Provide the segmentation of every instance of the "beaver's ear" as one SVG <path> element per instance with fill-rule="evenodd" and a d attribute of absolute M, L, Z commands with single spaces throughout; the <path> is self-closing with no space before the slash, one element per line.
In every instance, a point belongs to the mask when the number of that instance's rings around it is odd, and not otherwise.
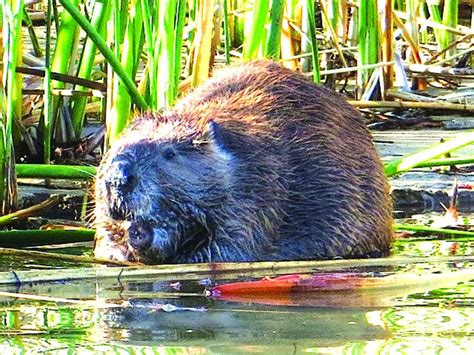
<path fill-rule="evenodd" d="M 223 150 L 227 149 L 226 148 L 226 141 L 223 132 L 223 128 L 213 120 L 209 120 L 208 123 L 208 139 L 219 148 Z"/>

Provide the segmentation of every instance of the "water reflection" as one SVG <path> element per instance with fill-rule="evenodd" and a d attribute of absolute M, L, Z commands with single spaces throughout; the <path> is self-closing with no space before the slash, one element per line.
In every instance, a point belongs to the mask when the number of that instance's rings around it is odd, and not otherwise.
<path fill-rule="evenodd" d="M 68 304 L 59 300 L 33 301 L 4 297 L 0 298 L 0 354 L 21 353 L 125 353 L 150 352 L 179 354 L 263 352 L 268 353 L 301 353 L 306 352 L 329 353 L 415 353 L 451 352 L 456 354 L 470 351 L 474 346 L 474 281 L 467 279 L 449 285 L 437 282 L 436 276 L 466 274 L 474 279 L 473 263 L 459 261 L 455 263 L 424 263 L 377 268 L 376 273 L 382 275 L 418 275 L 409 287 L 395 287 L 378 290 L 329 293 L 289 294 L 269 300 L 252 297 L 236 300 L 221 300 L 204 297 L 204 291 L 208 285 L 195 276 L 186 275 L 181 278 L 164 278 L 160 281 L 120 281 L 112 279 L 95 282 L 65 282 L 3 287 L 1 291 L 18 292 L 62 298 L 70 298 L 116 305 L 111 308 L 94 307 L 90 303 Z M 433 242 L 432 246 L 420 245 L 410 242 L 398 247 L 397 255 L 422 255 L 426 252 L 438 255 L 450 250 L 445 242 Z M 375 272 L 374 268 L 355 270 L 334 270 L 342 272 Z M 458 248 L 468 255 L 472 249 L 469 243 Z M 220 280 L 211 275 L 214 282 L 222 283 L 233 280 Z"/>

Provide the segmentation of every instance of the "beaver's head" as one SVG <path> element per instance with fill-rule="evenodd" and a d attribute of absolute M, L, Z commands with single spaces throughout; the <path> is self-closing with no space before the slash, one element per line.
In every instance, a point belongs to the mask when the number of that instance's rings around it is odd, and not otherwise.
<path fill-rule="evenodd" d="M 179 260 L 185 253 L 192 255 L 196 249 L 209 244 L 213 235 L 213 211 L 220 209 L 229 197 L 231 186 L 232 155 L 226 151 L 222 128 L 213 121 L 198 123 L 176 117 L 171 117 L 147 115 L 135 121 L 106 155 L 99 168 L 96 185 L 96 211 L 97 233 L 94 253 L 97 257 L 153 263 L 171 262 Z"/>

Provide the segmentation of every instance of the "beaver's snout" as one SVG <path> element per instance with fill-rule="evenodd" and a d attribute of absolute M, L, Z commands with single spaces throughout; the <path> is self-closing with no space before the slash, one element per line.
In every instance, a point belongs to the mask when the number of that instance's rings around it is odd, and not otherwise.
<path fill-rule="evenodd" d="M 166 224 L 164 224 L 160 227 L 156 226 L 153 227 L 149 222 L 143 221 L 132 222 L 128 229 L 128 238 L 127 240 L 129 245 L 133 250 L 135 254 L 139 255 L 139 260 L 144 261 L 163 262 L 171 257 L 175 251 L 175 245 L 172 240 L 173 238 L 165 228 Z"/>
<path fill-rule="evenodd" d="M 106 178 L 106 186 L 109 192 L 114 192 L 124 194 L 132 192 L 138 182 L 138 178 L 134 172 L 132 166 L 129 162 L 123 161 L 117 161 L 112 164 L 109 172 Z"/>
<path fill-rule="evenodd" d="M 147 224 L 143 224 L 133 223 L 128 230 L 128 242 L 134 249 L 139 250 L 144 250 L 148 249 L 151 245 L 153 241 L 153 229 L 149 228 Z"/>

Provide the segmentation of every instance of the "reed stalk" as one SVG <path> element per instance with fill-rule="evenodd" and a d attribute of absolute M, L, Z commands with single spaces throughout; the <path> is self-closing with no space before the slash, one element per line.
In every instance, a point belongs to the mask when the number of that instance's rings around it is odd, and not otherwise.
<path fill-rule="evenodd" d="M 206 80 L 209 76 L 211 57 L 211 51 L 213 24 L 213 20 L 215 5 L 215 0 L 199 0 L 198 2 L 199 6 L 197 7 L 198 11 L 197 16 L 199 25 L 197 29 L 194 47 L 194 55 L 192 77 L 192 86 L 195 87 Z"/>
<path fill-rule="evenodd" d="M 440 13 L 439 4 L 435 1 L 431 0 L 427 0 L 426 4 L 427 4 L 429 14 L 432 21 L 438 23 L 438 24 L 442 24 L 441 11 Z M 435 28 L 434 31 L 436 41 L 440 46 L 441 49 L 441 35 L 442 31 L 438 30 L 440 29 Z"/>
<path fill-rule="evenodd" d="M 226 64 L 230 64 L 230 60 L 231 40 L 230 23 L 229 4 L 229 0 L 222 0 L 223 10 L 223 16 L 224 38 L 224 42 L 225 60 Z"/>
<path fill-rule="evenodd" d="M 29 15 L 25 5 L 23 8 L 23 20 L 25 23 L 28 29 L 29 37 L 36 57 L 42 57 L 43 55 L 38 39 L 35 32 L 33 24 L 29 16 Z"/>
<path fill-rule="evenodd" d="M 22 99 L 22 76 L 16 72 L 16 67 L 21 64 L 21 58 L 22 36 L 21 29 L 23 10 L 24 5 L 23 0 L 2 0 L 3 18 L 3 32 L 5 47 L 3 62 L 4 63 L 2 83 L 2 90 L 0 106 L 2 107 L 0 122 L 0 213 L 5 214 L 11 212 L 14 208 L 16 204 L 16 191 L 17 191 L 14 159 L 13 136 L 13 131 L 14 119 L 21 119 Z"/>
<path fill-rule="evenodd" d="M 268 277 L 269 274 L 276 275 L 295 273 L 312 273 L 316 270 L 331 272 L 337 270 L 344 270 L 364 268 L 391 267 L 421 264 L 428 264 L 469 263 L 474 261 L 474 256 L 463 256 L 425 256 L 419 257 L 413 256 L 364 259 L 338 260 L 292 261 L 228 263 L 214 263 L 142 266 L 135 266 L 123 268 L 99 268 L 93 267 L 69 269 L 43 270 L 15 270 L 15 275 L 10 271 L 0 272 L 0 285 L 18 284 L 18 282 L 26 283 L 74 280 L 89 280 L 102 283 L 108 280 L 138 281 L 143 280 L 168 280 L 185 276 L 197 280 L 212 274 L 214 279 L 230 279 L 234 277 L 242 277 L 242 275 L 258 277 Z M 81 262 L 88 262 L 80 258 L 76 259 L 72 256 L 61 254 L 1 248 L 0 255 L 12 255 L 16 256 L 53 258 L 66 261 Z M 110 265 L 115 263 L 109 260 Z"/>
<path fill-rule="evenodd" d="M 374 64 L 378 61 L 379 55 L 378 25 L 377 6 L 377 0 L 360 0 L 359 7 L 359 21 L 358 37 L 359 41 L 358 45 L 359 47 L 358 66 L 363 66 L 369 64 Z M 363 88 L 369 79 L 370 71 L 366 70 L 361 70 L 358 74 L 358 82 L 360 87 Z"/>
<path fill-rule="evenodd" d="M 43 109 L 42 126 L 43 135 L 44 159 L 45 163 L 49 163 L 51 155 L 51 146 L 53 134 L 53 130 L 62 126 L 58 124 L 59 110 L 63 98 L 58 96 L 50 97 L 50 91 L 53 87 L 56 89 L 64 89 L 67 85 L 61 81 L 51 81 L 51 72 L 63 74 L 71 74 L 75 67 L 75 60 L 78 46 L 79 34 L 79 28 L 76 22 L 69 12 L 63 10 L 61 13 L 54 52 L 51 59 L 49 59 L 51 54 L 49 50 L 46 54 L 47 60 L 45 72 L 50 71 L 45 77 L 44 83 L 45 89 L 44 98 L 47 100 Z M 71 6 L 78 10 L 80 0 L 71 0 Z M 49 27 L 52 11 L 52 5 L 51 3 L 47 21 Z M 45 40 L 50 41 L 51 37 L 49 35 Z M 70 136 L 70 132 L 65 133 Z"/>
<path fill-rule="evenodd" d="M 87 36 L 84 46 L 77 76 L 83 79 L 89 80 L 91 79 L 95 56 L 97 51 L 97 47 L 93 41 Z M 72 121 L 75 137 L 80 137 L 84 121 L 85 108 L 88 98 L 85 96 L 78 96 L 73 97 L 71 102 L 72 114 Z M 97 29 L 100 36 L 103 37 L 105 32 L 105 23 L 110 15 L 110 6 L 107 6 L 105 0 L 96 0 L 92 12 L 91 23 L 92 27 Z M 80 85 L 75 85 L 74 90 L 80 91 L 84 91 L 88 88 Z"/>
<path fill-rule="evenodd" d="M 445 235 L 454 236 L 456 240 L 464 239 L 473 240 L 474 238 L 474 232 L 470 231 L 459 230 L 440 228 L 436 228 L 428 227 L 420 225 L 402 224 L 395 224 L 394 227 L 395 230 L 399 230 L 415 232 L 420 232 L 434 234 L 438 234 Z M 406 239 L 401 239 L 397 241 L 402 243 Z M 410 238 L 410 241 L 413 241 L 413 238 Z"/>
<path fill-rule="evenodd" d="M 458 20 L 459 0 L 445 0 L 444 3 L 443 14 L 442 21 L 443 25 L 453 28 L 456 28 Z M 453 35 L 447 31 L 442 31 L 440 38 L 440 43 L 441 49 L 446 48 L 450 43 L 454 41 Z M 446 53 L 446 58 L 455 54 L 455 47 Z"/>
<path fill-rule="evenodd" d="M 315 14 L 314 5 L 314 0 L 307 0 L 307 16 L 309 33 L 308 33 L 311 44 L 312 65 L 313 75 L 313 81 L 318 84 L 321 82 L 320 73 L 319 57 L 318 48 L 318 44 L 316 36 Z"/>
<path fill-rule="evenodd" d="M 250 27 L 248 32 L 246 32 L 243 46 L 243 50 L 242 57 L 244 61 L 249 61 L 258 58 L 259 52 L 265 46 L 266 34 L 265 26 L 267 22 L 268 16 L 268 12 L 270 4 L 269 0 L 255 0 L 252 15 Z"/>
<path fill-rule="evenodd" d="M 406 156 L 400 159 L 397 159 L 385 165 L 384 169 L 386 176 L 392 176 L 404 171 L 406 171 L 422 163 L 444 155 L 452 151 L 473 143 L 474 143 L 474 133 L 472 132 L 462 134 L 455 138 L 446 142 L 435 145 L 429 148 L 417 153 Z M 431 104 L 430 102 L 425 104 Z"/>
<path fill-rule="evenodd" d="M 50 208 L 58 204 L 61 200 L 60 196 L 54 195 L 36 205 L 4 215 L 0 216 L 0 227 L 10 224 L 15 221 L 22 219 L 26 219 L 32 216 L 40 214 L 41 212 Z"/>
<path fill-rule="evenodd" d="M 274 60 L 280 60 L 280 51 L 281 29 L 282 21 L 284 6 L 284 0 L 273 0 L 271 5 L 270 16 L 270 26 L 267 43 L 265 47 L 266 49 L 265 53 L 265 57 L 270 58 Z"/>
<path fill-rule="evenodd" d="M 96 231 L 84 228 L 71 230 L 16 230 L 0 231 L 0 247 L 20 247 L 38 245 L 60 244 L 78 242 L 83 242 L 92 241 L 94 237 L 95 232 Z"/>
<path fill-rule="evenodd" d="M 157 108 L 168 108 L 173 105 L 178 93 L 178 89 L 181 70 L 181 61 L 182 37 L 186 4 L 185 0 L 165 0 L 160 2 L 158 13 L 157 40 L 154 51 L 157 77 Z M 211 21 L 206 24 L 205 36 L 210 36 L 203 42 L 208 45 L 209 59 L 210 57 L 210 46 L 212 34 L 212 20 L 214 1 L 207 3 L 209 13 L 205 15 L 206 21 Z M 153 41 L 148 45 L 153 46 Z M 209 61 L 206 67 L 209 68 Z M 204 50 L 199 53 L 203 54 Z"/>
<path fill-rule="evenodd" d="M 231 45 L 233 48 L 237 48 L 241 47 L 244 41 L 244 34 L 245 30 L 244 30 L 246 22 L 245 19 L 246 19 L 245 12 L 247 9 L 247 5 L 251 6 L 248 0 L 230 0 L 230 11 L 233 16 L 229 24 L 229 28 L 231 36 Z"/>
<path fill-rule="evenodd" d="M 128 17 L 123 17 L 121 13 L 118 14 L 119 18 L 115 17 L 113 21 L 125 21 L 114 28 L 120 32 L 114 34 L 114 38 L 123 38 L 123 42 L 115 42 L 115 47 L 121 48 L 120 59 L 120 66 L 131 81 L 135 76 L 139 62 L 143 42 L 142 38 L 143 18 L 140 0 L 132 0 L 129 5 L 129 10 Z M 127 87 L 118 74 L 114 69 L 115 74 L 110 84 L 112 87 L 111 97 L 107 97 L 108 102 L 106 116 L 107 138 L 108 143 L 115 141 L 128 123 L 131 115 L 131 107 L 132 99 Z M 118 1 L 114 1 L 115 7 L 121 6 Z M 126 28 L 122 36 L 122 27 Z"/>
<path fill-rule="evenodd" d="M 45 67 L 43 85 L 44 90 L 43 99 L 44 104 L 43 109 L 43 160 L 45 164 L 50 164 L 53 127 L 53 113 L 54 109 L 51 94 L 51 68 L 52 70 L 51 61 L 51 23 L 52 5 L 51 0 L 47 0 L 46 23 Z M 58 49 L 55 53 L 61 53 Z M 58 98 L 56 98 L 56 105 L 58 102 Z"/>
<path fill-rule="evenodd" d="M 16 169 L 18 177 L 23 178 L 34 178 L 57 179 L 86 180 L 95 178 L 96 168 L 92 166 L 83 166 L 61 165 L 30 164 L 17 164 Z"/>
<path fill-rule="evenodd" d="M 393 19 L 392 21 L 393 5 L 392 0 L 383 0 L 381 8 L 381 48 L 382 46 L 381 58 L 383 62 L 391 62 L 394 60 L 393 45 Z M 392 89 L 394 76 L 393 65 L 383 66 L 383 76 L 384 90 Z M 384 98 L 384 92 L 383 93 L 382 93 Z"/>

